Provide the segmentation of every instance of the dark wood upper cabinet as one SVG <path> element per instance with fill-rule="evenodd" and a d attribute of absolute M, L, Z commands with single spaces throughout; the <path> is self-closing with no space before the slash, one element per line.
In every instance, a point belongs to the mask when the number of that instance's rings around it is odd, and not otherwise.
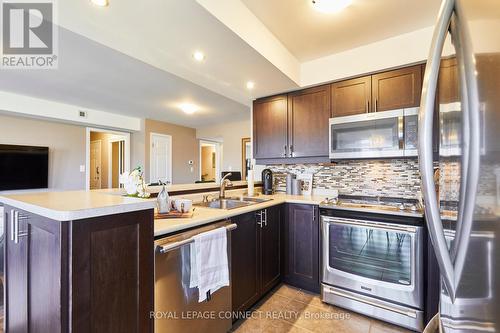
<path fill-rule="evenodd" d="M 287 95 L 281 95 L 253 101 L 253 122 L 254 158 L 259 159 L 286 158 L 288 153 L 287 147 L 288 145 L 288 122 Z"/>
<path fill-rule="evenodd" d="M 323 85 L 323 86 L 307 89 L 292 93 L 288 95 L 289 123 L 289 140 L 290 144 L 289 148 L 291 157 L 305 157 L 328 156 L 328 121 L 330 117 L 330 110 L 331 106 L 330 99 L 330 85 Z"/>
<path fill-rule="evenodd" d="M 314 292 L 319 293 L 320 289 L 319 266 L 320 268 L 319 245 L 319 227 L 318 208 L 317 206 L 301 204 L 287 204 L 285 228 L 285 274 L 284 279 L 288 284 Z"/>
<path fill-rule="evenodd" d="M 422 65 L 418 65 L 381 73 L 372 76 L 372 111 L 376 112 L 397 109 L 413 107 L 418 107 L 420 102 L 422 83 Z"/>
<path fill-rule="evenodd" d="M 438 103 L 441 104 L 451 103 L 460 101 L 460 95 L 458 77 L 458 73 L 457 60 L 455 56 L 451 58 L 441 60 L 438 83 Z"/>
<path fill-rule="evenodd" d="M 371 105 L 370 105 L 372 90 L 371 85 L 372 83 L 371 76 L 362 77 L 334 83 L 331 86 L 331 113 L 332 117 L 348 116 L 370 112 Z"/>

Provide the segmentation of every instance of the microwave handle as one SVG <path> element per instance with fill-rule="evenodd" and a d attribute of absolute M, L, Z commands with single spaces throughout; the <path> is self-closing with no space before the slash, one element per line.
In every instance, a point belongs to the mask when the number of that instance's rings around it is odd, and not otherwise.
<path fill-rule="evenodd" d="M 404 135 L 404 118 L 405 117 L 402 116 L 398 117 L 398 135 L 399 145 L 399 149 L 403 149 L 405 148 Z"/>

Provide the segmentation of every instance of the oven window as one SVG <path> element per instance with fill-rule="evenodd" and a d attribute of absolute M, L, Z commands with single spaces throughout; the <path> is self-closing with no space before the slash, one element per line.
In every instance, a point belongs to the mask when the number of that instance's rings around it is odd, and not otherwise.
<path fill-rule="evenodd" d="M 392 231 L 387 231 L 379 229 L 374 229 L 336 224 L 330 224 L 329 229 L 329 267 L 345 272 L 379 281 L 403 285 L 411 285 L 411 259 L 412 243 L 411 234 Z"/>

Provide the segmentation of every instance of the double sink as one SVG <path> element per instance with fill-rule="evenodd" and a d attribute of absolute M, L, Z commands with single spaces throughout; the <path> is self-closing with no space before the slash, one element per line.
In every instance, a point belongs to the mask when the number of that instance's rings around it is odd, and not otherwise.
<path fill-rule="evenodd" d="M 269 201 L 274 199 L 266 198 L 240 197 L 242 198 L 234 198 L 214 199 L 210 201 L 199 203 L 194 205 L 196 206 L 209 208 L 220 209 L 224 209 L 228 210 L 233 209 L 249 206 Z"/>

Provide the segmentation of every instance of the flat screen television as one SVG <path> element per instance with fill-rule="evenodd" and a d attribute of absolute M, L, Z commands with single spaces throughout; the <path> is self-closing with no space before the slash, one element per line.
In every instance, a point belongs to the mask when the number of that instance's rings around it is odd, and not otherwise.
<path fill-rule="evenodd" d="M 48 188 L 48 174 L 49 152 L 48 147 L 9 145 L 0 144 L 0 191 L 9 190 L 33 189 Z"/>

